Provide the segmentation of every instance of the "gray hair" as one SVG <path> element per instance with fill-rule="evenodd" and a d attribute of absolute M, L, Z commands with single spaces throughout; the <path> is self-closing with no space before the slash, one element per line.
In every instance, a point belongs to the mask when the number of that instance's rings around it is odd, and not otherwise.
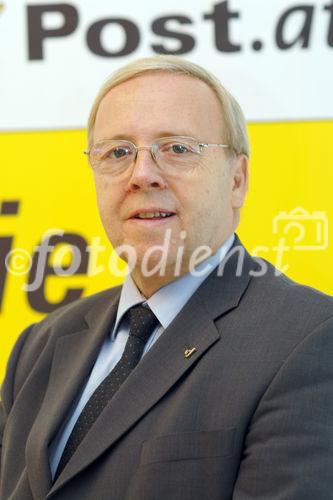
<path fill-rule="evenodd" d="M 122 67 L 113 73 L 104 83 L 96 97 L 91 109 L 89 117 L 87 130 L 89 148 L 93 143 L 93 136 L 95 123 L 98 109 L 101 102 L 105 95 L 113 88 L 124 82 L 146 73 L 157 72 L 163 72 L 183 75 L 198 79 L 207 84 L 213 91 L 217 97 L 220 103 L 225 131 L 225 137 L 222 139 L 227 142 L 237 154 L 243 154 L 249 157 L 249 142 L 246 127 L 245 117 L 240 106 L 236 100 L 214 75 L 198 65 L 176 56 L 166 55 L 155 56 L 138 59 Z"/>

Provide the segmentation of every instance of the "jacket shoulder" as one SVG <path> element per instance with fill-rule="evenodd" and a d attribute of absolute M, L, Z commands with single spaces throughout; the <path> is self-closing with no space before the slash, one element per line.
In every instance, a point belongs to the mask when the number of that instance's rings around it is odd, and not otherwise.
<path fill-rule="evenodd" d="M 9 359 L 7 371 L 15 369 L 20 366 L 21 370 L 26 375 L 42 355 L 47 352 L 52 355 L 57 338 L 64 335 L 70 334 L 81 329 L 87 329 L 87 324 L 85 318 L 86 314 L 93 308 L 96 312 L 104 311 L 114 299 L 119 297 L 121 287 L 119 286 L 104 290 L 83 298 L 78 299 L 70 303 L 60 307 L 48 315 L 39 322 L 28 326 L 19 336 Z M 19 350 L 19 356 L 14 354 Z M 10 366 L 14 364 L 18 366 Z"/>
<path fill-rule="evenodd" d="M 282 318 L 288 319 L 293 323 L 295 328 L 298 326 L 309 331 L 314 328 L 319 324 L 333 317 L 333 297 L 314 288 L 297 282 L 282 273 L 270 263 L 262 259 L 266 266 L 266 272 L 251 280 L 252 296 L 258 302 L 260 296 L 261 312 L 269 314 L 273 314 L 277 322 Z"/>
<path fill-rule="evenodd" d="M 98 307 L 107 307 L 111 300 L 113 300 L 115 296 L 120 295 L 121 286 L 117 286 L 100 291 L 88 296 L 80 298 L 58 308 L 49 314 L 35 325 L 40 329 L 47 329 L 51 327 L 55 324 L 59 324 L 65 326 L 69 319 L 72 321 L 77 321 L 78 325 L 84 324 L 84 317 L 91 308 Z"/>

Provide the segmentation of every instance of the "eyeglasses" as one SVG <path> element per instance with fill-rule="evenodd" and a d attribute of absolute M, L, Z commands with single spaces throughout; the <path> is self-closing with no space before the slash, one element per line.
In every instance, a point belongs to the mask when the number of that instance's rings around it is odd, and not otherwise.
<path fill-rule="evenodd" d="M 158 138 L 154 143 L 149 146 L 144 146 L 138 147 L 130 141 L 120 140 L 109 140 L 101 141 L 93 145 L 88 151 L 83 152 L 88 155 L 93 170 L 100 174 L 108 174 L 116 177 L 126 171 L 129 167 L 135 163 L 137 156 L 139 150 L 150 150 L 151 156 L 159 167 L 168 173 L 186 171 L 199 165 L 203 160 L 208 148 L 228 148 L 232 146 L 226 144 L 204 143 L 190 137 L 178 136 Z"/>

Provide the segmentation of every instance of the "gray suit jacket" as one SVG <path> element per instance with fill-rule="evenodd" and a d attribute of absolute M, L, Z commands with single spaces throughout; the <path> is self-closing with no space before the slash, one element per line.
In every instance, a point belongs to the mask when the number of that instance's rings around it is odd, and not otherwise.
<path fill-rule="evenodd" d="M 56 482 L 51 484 L 47 447 L 89 374 L 101 345 L 115 319 L 120 289 L 114 288 L 74 302 L 57 310 L 39 323 L 26 329 L 19 338 L 9 360 L 0 409 L 1 465 L 1 500 L 86 500 L 326 500 L 333 499 L 333 299 L 309 288 L 301 286 L 282 276 L 276 277 L 271 264 L 263 277 L 254 276 L 261 266 L 246 253 L 241 276 L 235 277 L 237 254 L 230 259 L 221 278 L 213 271 L 131 374 L 100 416 Z M 184 352 L 187 347 L 196 347 L 194 354 L 186 359 Z"/>

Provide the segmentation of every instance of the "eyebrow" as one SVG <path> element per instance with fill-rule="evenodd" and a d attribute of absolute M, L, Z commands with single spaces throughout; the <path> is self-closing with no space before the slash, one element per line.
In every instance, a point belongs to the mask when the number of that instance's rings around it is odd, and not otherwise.
<path fill-rule="evenodd" d="M 166 137 L 194 137 L 193 133 L 185 132 L 177 132 L 179 133 L 164 130 L 164 131 L 159 132 L 159 134 L 155 136 L 155 139 Z M 117 135 L 107 137 L 103 137 L 103 138 L 98 140 L 98 142 L 102 141 L 111 140 L 121 140 L 130 141 L 134 143 L 135 141 L 134 137 L 130 135 L 124 134 L 115 134 Z"/>

